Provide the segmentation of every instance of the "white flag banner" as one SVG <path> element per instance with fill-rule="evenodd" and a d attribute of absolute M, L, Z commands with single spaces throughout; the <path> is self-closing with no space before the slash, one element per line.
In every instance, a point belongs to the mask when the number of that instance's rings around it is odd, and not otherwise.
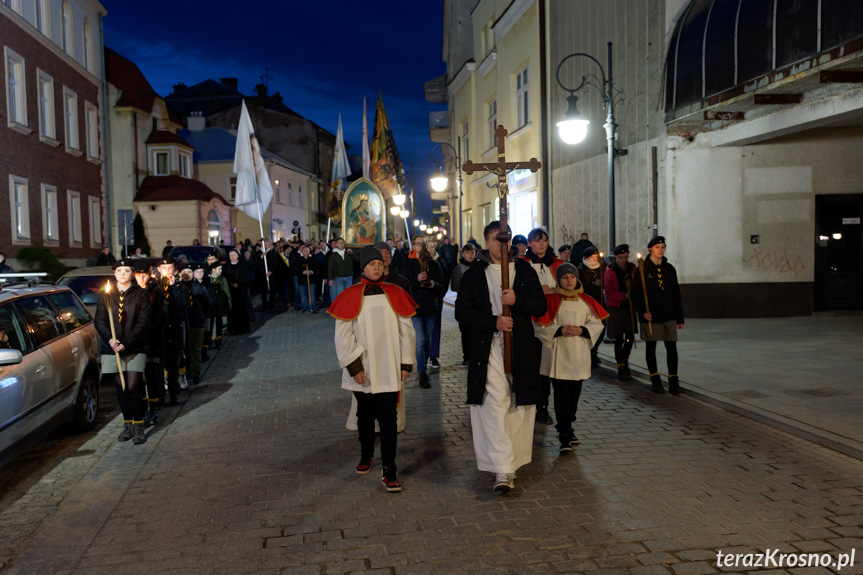
<path fill-rule="evenodd" d="M 272 185 L 269 178 L 246 106 L 243 100 L 240 122 L 238 129 L 233 170 L 237 177 L 235 200 L 234 206 L 256 220 L 261 221 L 274 195 Z"/>

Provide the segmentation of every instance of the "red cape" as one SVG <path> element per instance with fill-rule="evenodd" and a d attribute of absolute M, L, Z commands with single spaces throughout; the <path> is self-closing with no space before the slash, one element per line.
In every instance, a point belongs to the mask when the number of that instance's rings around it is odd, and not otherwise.
<path fill-rule="evenodd" d="M 547 303 L 547 313 L 539 318 L 534 317 L 534 321 L 539 323 L 544 326 L 548 326 L 554 321 L 562 303 L 566 298 L 560 294 L 553 293 L 546 295 Z M 607 318 L 609 314 L 596 300 L 587 294 L 581 293 L 576 297 L 582 301 L 601 319 Z"/>
<path fill-rule="evenodd" d="M 344 290 L 328 308 L 327 313 L 338 320 L 353 321 L 360 313 L 366 285 L 377 285 L 381 287 L 387 297 L 389 303 L 395 313 L 404 317 L 411 317 L 415 315 L 418 305 L 405 290 L 396 285 L 384 282 L 372 282 L 363 277 L 361 283 L 352 286 Z"/>

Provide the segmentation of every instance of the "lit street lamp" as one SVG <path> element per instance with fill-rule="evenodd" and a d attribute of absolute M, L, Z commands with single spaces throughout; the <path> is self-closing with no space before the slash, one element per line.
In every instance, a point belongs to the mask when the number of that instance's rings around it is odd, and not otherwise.
<path fill-rule="evenodd" d="M 600 91 L 603 102 L 603 109 L 607 109 L 607 118 L 604 126 L 607 135 L 608 163 L 609 227 L 609 242 L 612 251 L 615 245 L 615 198 L 614 159 L 616 155 L 626 155 L 628 150 L 615 148 L 614 143 L 617 124 L 614 117 L 614 106 L 616 101 L 622 101 L 626 98 L 622 91 L 614 89 L 612 74 L 612 43 L 608 42 L 608 77 L 605 70 L 597 59 L 587 53 L 573 53 L 562 59 L 557 68 L 556 79 L 561 88 L 570 94 L 567 98 L 568 108 L 563 120 L 557 123 L 561 139 L 568 144 L 577 144 L 585 139 L 590 122 L 579 113 L 576 105 L 578 97 L 574 94 L 580 90 L 587 92 L 591 85 Z M 560 79 L 561 68 L 566 61 L 576 57 L 588 58 L 598 66 L 601 74 L 601 84 L 598 84 L 599 78 L 592 74 L 584 75 L 579 85 L 571 89 L 566 87 Z"/>
<path fill-rule="evenodd" d="M 442 156 L 439 162 L 434 156 L 434 151 L 436 147 L 440 148 L 442 154 L 445 145 L 450 150 L 455 159 L 458 171 L 457 190 L 459 203 L 458 208 L 459 212 L 458 216 L 460 225 L 459 244 L 463 239 L 462 195 L 462 185 L 463 181 L 461 168 L 462 164 L 460 155 L 461 137 L 457 137 L 457 144 L 458 148 L 454 148 L 451 144 L 444 142 L 435 144 L 430 151 L 430 156 L 433 161 L 438 164 L 438 169 L 437 174 L 430 179 L 430 183 L 433 190 L 437 192 L 442 192 L 446 190 L 449 184 L 448 178 L 443 171 L 443 166 L 446 156 Z M 449 218 L 449 226 L 452 227 L 452 214 L 450 211 Z"/>

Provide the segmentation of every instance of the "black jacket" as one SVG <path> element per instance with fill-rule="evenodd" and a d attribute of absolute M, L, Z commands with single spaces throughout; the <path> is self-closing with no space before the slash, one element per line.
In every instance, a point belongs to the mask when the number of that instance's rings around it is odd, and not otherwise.
<path fill-rule="evenodd" d="M 673 320 L 678 324 L 684 324 L 684 316 L 679 285 L 675 268 L 663 257 L 661 264 L 657 267 L 649 257 L 644 262 L 644 274 L 647 291 L 648 303 L 653 323 L 660 323 Z M 639 323 L 647 323 L 643 316 L 646 311 L 640 271 L 636 269 L 633 276 L 631 299 L 637 311 Z"/>
<path fill-rule="evenodd" d="M 164 345 L 167 309 L 165 294 L 160 285 L 154 280 L 150 280 L 146 288 L 151 302 L 151 310 L 150 323 L 148 331 L 148 357 L 158 357 L 163 349 Z"/>
<path fill-rule="evenodd" d="M 316 284 L 316 276 L 321 270 L 321 265 L 311 254 L 307 259 L 300 256 L 296 258 L 296 265 L 292 267 L 293 275 L 298 278 L 299 285 L 305 285 L 307 276 L 302 272 L 305 271 L 306 267 L 314 273 L 308 276 L 310 284 Z"/>
<path fill-rule="evenodd" d="M 412 290 L 411 285 L 409 280 L 394 269 L 393 269 L 391 265 L 389 273 L 385 276 L 384 280 L 388 283 L 394 284 L 400 287 L 406 291 L 408 295 L 412 295 Z"/>
<path fill-rule="evenodd" d="M 601 304 L 604 304 L 603 296 L 603 287 L 596 285 L 597 281 L 604 282 L 604 276 L 605 266 L 601 265 L 595 269 L 588 268 L 583 262 L 577 266 L 579 278 L 584 288 L 584 292 Z"/>
<path fill-rule="evenodd" d="M 151 303 L 149 292 L 136 284 L 134 280 L 123 296 L 122 318 L 120 315 L 120 295 L 115 287 L 109 295 L 101 293 L 96 308 L 95 326 L 101 338 L 100 353 L 108 356 L 114 352 L 108 343 L 112 337 L 106 301 L 106 297 L 110 297 L 116 335 L 116 339 L 126 347 L 122 354 L 148 353 L 148 332 L 150 325 Z"/>
<path fill-rule="evenodd" d="M 206 288 L 196 280 L 194 279 L 189 282 L 182 282 L 187 289 L 188 305 L 188 317 L 189 327 L 193 329 L 205 329 L 207 326 L 207 320 L 212 316 L 212 302 Z"/>
<path fill-rule="evenodd" d="M 418 316 L 435 315 L 440 308 L 442 300 L 446 292 L 447 287 L 445 283 L 441 267 L 436 261 L 429 259 L 428 266 L 428 279 L 434 282 L 433 288 L 421 287 L 417 277 L 421 272 L 421 261 L 415 257 L 408 257 L 407 261 L 408 279 L 411 285 L 411 294 L 418 306 L 416 311 Z"/>
<path fill-rule="evenodd" d="M 469 354 L 467 404 L 482 404 L 487 378 L 491 347 L 496 330 L 497 316 L 493 315 L 485 272 L 490 262 L 487 250 L 482 250 L 473 264 L 462 276 L 455 308 L 455 316 L 461 328 L 469 333 Z M 514 323 L 512 335 L 512 362 L 513 390 L 518 405 L 533 405 L 539 402 L 542 394 L 539 367 L 540 360 L 535 342 L 532 317 L 545 315 L 547 308 L 546 299 L 537 275 L 529 263 L 521 259 L 516 259 L 513 286 L 516 297 L 515 304 L 510 308 Z"/>

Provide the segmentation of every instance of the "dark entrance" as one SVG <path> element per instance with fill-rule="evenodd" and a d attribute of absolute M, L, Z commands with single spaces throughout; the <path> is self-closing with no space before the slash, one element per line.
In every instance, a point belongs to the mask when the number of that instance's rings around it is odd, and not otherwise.
<path fill-rule="evenodd" d="M 861 234 L 861 216 L 863 216 L 863 195 L 838 195 L 816 196 L 815 267 L 815 310 L 863 309 L 863 234 Z"/>

